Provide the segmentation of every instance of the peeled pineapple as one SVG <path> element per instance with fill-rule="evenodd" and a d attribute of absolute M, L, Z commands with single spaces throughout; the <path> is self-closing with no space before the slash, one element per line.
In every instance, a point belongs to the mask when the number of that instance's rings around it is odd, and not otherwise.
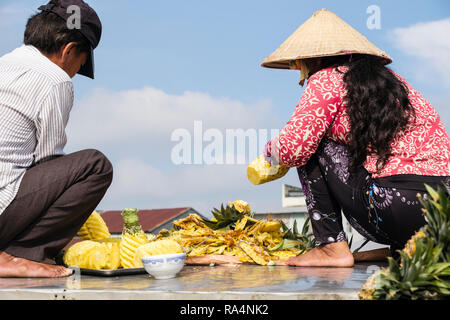
<path fill-rule="evenodd" d="M 149 241 L 141 226 L 139 222 L 138 213 L 138 209 L 126 209 L 122 212 L 122 216 L 124 220 L 124 226 L 121 238 L 120 245 L 120 256 L 121 266 L 124 268 L 135 268 L 135 255 L 136 251 L 140 246 L 144 244 L 149 243 Z"/>
<path fill-rule="evenodd" d="M 142 268 L 143 266 L 141 259 L 145 256 L 149 256 L 167 254 L 183 253 L 182 247 L 174 240 L 168 239 L 163 239 L 161 240 L 157 240 L 140 246 L 136 251 L 134 259 L 134 268 Z"/>
<path fill-rule="evenodd" d="M 112 270 L 118 269 L 121 267 L 120 250 L 120 245 L 121 239 L 119 238 L 107 238 L 109 239 L 105 239 L 98 241 L 101 243 L 107 248 L 107 252 L 108 256 L 106 265 L 105 269 Z"/>
<path fill-rule="evenodd" d="M 97 211 L 93 211 L 92 213 L 84 224 L 80 229 L 77 234 L 81 238 L 84 240 L 91 240 L 96 241 L 108 238 L 112 237 L 111 236 L 107 226 L 105 222 L 101 216 Z"/>
<path fill-rule="evenodd" d="M 257 185 L 263 184 L 280 178 L 287 174 L 290 168 L 282 165 L 273 165 L 269 163 L 265 160 L 264 155 L 261 155 L 253 161 L 247 168 L 247 175 L 249 180 L 252 184 Z"/>
<path fill-rule="evenodd" d="M 83 268 L 99 270 L 106 269 L 108 264 L 108 248 L 101 243 L 89 240 L 87 240 L 76 243 L 69 248 L 66 252 L 63 259 L 64 263 L 68 266 L 76 266 L 80 268 Z"/>
<path fill-rule="evenodd" d="M 108 238 L 110 239 L 104 239 L 98 242 L 97 241 L 87 240 L 76 243 L 69 248 L 66 252 L 63 259 L 64 263 L 68 266 L 76 266 L 82 268 L 101 270 L 114 270 L 120 268 L 120 264 L 119 247 L 120 239 Z"/>
<path fill-rule="evenodd" d="M 148 243 L 148 239 L 144 233 L 134 234 L 135 235 L 127 234 L 123 235 L 120 244 L 120 258 L 121 264 L 123 268 L 135 268 L 134 257 L 136 252 L 139 247 L 147 243 Z"/>

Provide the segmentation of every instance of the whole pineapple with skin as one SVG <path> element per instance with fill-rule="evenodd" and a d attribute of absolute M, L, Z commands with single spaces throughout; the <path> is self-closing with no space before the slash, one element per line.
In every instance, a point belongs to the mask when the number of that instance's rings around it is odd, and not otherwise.
<path fill-rule="evenodd" d="M 149 242 L 149 241 L 140 224 L 137 209 L 126 209 L 122 211 L 122 215 L 124 222 L 124 227 L 122 233 L 120 244 L 120 256 L 121 266 L 124 268 L 135 268 L 135 255 L 136 251 L 140 246 Z"/>
<path fill-rule="evenodd" d="M 92 213 L 77 233 L 78 236 L 84 240 L 91 240 L 96 241 L 112 237 L 105 222 L 101 216 L 97 211 L 93 211 Z"/>
<path fill-rule="evenodd" d="M 252 184 L 257 185 L 263 184 L 280 178 L 287 174 L 290 168 L 282 165 L 278 165 L 272 164 L 266 161 L 264 155 L 260 155 L 260 156 L 250 163 L 247 169 L 247 176 L 249 180 Z"/>
<path fill-rule="evenodd" d="M 423 227 L 409 240 L 404 249 L 400 252 L 400 260 L 389 258 L 389 266 L 377 272 L 369 278 L 358 295 L 359 299 L 369 300 L 388 299 L 448 299 L 450 295 L 450 250 L 449 246 L 450 240 L 450 200 L 448 196 L 450 191 L 447 187 L 447 194 L 440 186 L 436 191 L 427 185 L 428 196 L 423 197 L 418 193 L 418 198 L 422 205 L 427 224 Z"/>
<path fill-rule="evenodd" d="M 424 238 L 426 237 L 425 233 L 421 230 L 420 230 L 416 232 L 413 237 L 409 240 L 408 241 L 403 250 L 411 259 L 413 257 L 411 256 L 415 253 L 416 249 L 416 244 L 419 239 Z"/>

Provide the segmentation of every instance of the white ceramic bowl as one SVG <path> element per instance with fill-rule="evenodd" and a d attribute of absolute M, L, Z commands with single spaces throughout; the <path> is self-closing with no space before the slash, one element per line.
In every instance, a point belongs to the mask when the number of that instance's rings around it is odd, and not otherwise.
<path fill-rule="evenodd" d="M 156 279 L 167 279 L 174 278 L 182 269 L 184 267 L 186 255 L 185 253 L 179 253 L 175 254 L 170 254 L 150 256 L 143 256 L 142 261 L 143 265 L 146 271 Z"/>

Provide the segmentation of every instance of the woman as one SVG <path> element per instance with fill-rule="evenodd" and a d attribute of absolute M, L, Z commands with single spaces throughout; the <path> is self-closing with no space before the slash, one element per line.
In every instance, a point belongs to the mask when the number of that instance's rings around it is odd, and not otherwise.
<path fill-rule="evenodd" d="M 425 184 L 435 187 L 450 183 L 450 141 L 440 118 L 432 106 L 401 77 L 385 66 L 393 60 L 330 11 L 323 9 L 317 12 L 283 43 L 281 47 L 265 60 L 262 65 L 267 67 L 301 69 L 301 85 L 307 79 L 307 87 L 292 117 L 276 138 L 266 145 L 266 157 L 288 167 L 296 167 L 303 187 L 315 237 L 319 245 L 308 253 L 288 260 L 290 266 L 318 266 L 351 267 L 354 263 L 354 257 L 350 251 L 342 225 L 341 210 L 355 230 L 369 240 L 390 246 L 390 251 L 377 250 L 377 257 L 395 254 L 417 230 L 425 224 L 417 194 L 426 195 Z"/>

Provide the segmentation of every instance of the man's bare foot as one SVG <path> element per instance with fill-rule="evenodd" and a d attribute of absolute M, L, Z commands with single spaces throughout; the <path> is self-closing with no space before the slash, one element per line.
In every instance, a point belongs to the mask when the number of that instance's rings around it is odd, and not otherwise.
<path fill-rule="evenodd" d="M 354 259 L 352 254 L 348 246 L 347 242 L 343 241 L 344 242 L 328 243 L 330 244 L 321 245 L 302 255 L 290 258 L 287 262 L 287 265 L 293 266 L 304 267 L 353 267 L 354 263 Z"/>
<path fill-rule="evenodd" d="M 73 271 L 62 266 L 52 265 L 41 263 L 36 262 L 21 258 L 18 258 L 8 254 L 5 252 L 0 251 L 0 277 L 16 277 L 49 278 L 66 277 L 71 275 Z"/>

